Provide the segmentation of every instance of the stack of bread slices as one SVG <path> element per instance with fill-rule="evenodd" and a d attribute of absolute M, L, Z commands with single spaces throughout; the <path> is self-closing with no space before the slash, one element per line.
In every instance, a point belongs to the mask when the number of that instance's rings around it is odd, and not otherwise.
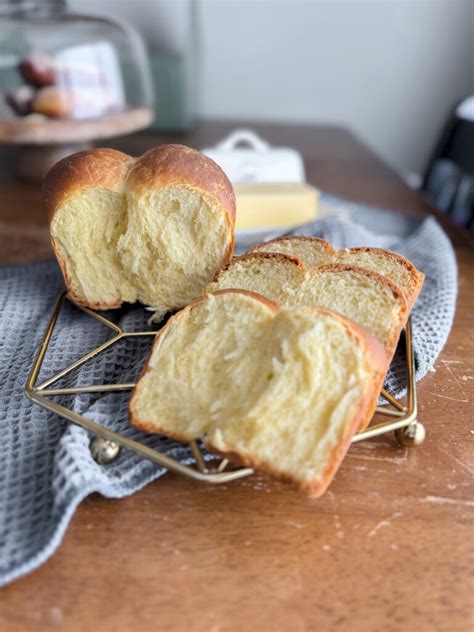
<path fill-rule="evenodd" d="M 93 308 L 111 308 L 137 300 L 162 312 L 179 310 L 160 331 L 130 400 L 130 421 L 144 432 L 163 433 L 183 442 L 202 437 L 210 450 L 288 481 L 314 497 L 324 493 L 356 433 L 371 421 L 385 375 L 400 335 L 425 278 L 410 262 L 393 252 L 372 248 L 335 249 L 324 240 L 308 237 L 286 237 L 263 243 L 244 255 L 231 258 L 234 240 L 235 201 L 230 183 L 217 165 L 197 151 L 177 145 L 162 145 L 135 159 L 110 149 L 81 152 L 58 163 L 48 175 L 44 187 L 51 223 L 52 243 L 72 299 Z"/>

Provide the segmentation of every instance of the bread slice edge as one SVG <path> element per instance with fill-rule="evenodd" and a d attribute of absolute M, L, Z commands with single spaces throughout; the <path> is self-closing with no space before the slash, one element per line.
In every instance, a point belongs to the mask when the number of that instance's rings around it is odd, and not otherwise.
<path fill-rule="evenodd" d="M 387 356 L 384 346 L 371 334 L 357 324 L 338 313 L 322 308 L 302 308 L 313 312 L 327 314 L 336 319 L 345 327 L 351 337 L 356 336 L 363 347 L 372 370 L 372 379 L 367 382 L 364 392 L 353 412 L 351 417 L 346 423 L 343 437 L 334 449 L 327 467 L 317 481 L 303 482 L 290 475 L 275 471 L 269 464 L 232 450 L 224 451 L 216 449 L 211 442 L 205 440 L 206 446 L 210 451 L 222 457 L 269 474 L 273 477 L 290 483 L 308 495 L 314 497 L 322 495 L 327 488 L 346 453 L 350 446 L 353 435 L 367 426 L 372 418 L 388 366 Z M 129 402 L 129 418 L 132 425 L 142 432 L 156 434 L 162 434 L 183 443 L 196 438 L 163 430 L 160 426 L 141 420 L 135 406 L 135 402 L 140 389 L 140 380 L 148 371 L 150 358 L 161 337 L 166 335 L 172 320 L 185 317 L 189 311 L 208 298 L 208 294 L 219 295 L 232 293 L 249 296 L 265 305 L 275 314 L 281 309 L 277 304 L 263 296 L 249 291 L 233 289 L 227 289 L 204 295 L 171 318 L 157 336 L 147 358 Z"/>

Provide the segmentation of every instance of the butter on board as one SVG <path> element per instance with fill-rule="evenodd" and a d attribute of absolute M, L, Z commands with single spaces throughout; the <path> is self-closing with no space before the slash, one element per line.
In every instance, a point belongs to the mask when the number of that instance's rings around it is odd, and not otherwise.
<path fill-rule="evenodd" d="M 305 183 L 233 183 L 237 203 L 236 230 L 242 230 L 268 228 L 290 227 L 312 221 L 318 216 L 318 191 L 313 187 Z"/>

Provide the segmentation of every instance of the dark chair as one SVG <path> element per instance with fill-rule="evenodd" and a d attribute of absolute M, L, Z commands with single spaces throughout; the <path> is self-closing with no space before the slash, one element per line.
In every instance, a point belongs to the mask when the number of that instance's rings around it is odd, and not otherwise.
<path fill-rule="evenodd" d="M 456 106 L 447 124 L 444 129 L 428 164 L 423 180 L 422 188 L 428 198 L 436 207 L 450 215 L 456 223 L 468 227 L 474 234 L 474 95 L 465 99 Z"/>

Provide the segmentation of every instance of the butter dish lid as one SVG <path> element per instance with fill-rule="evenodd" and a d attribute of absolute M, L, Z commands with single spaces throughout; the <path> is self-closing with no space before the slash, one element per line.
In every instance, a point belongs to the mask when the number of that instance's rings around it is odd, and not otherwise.
<path fill-rule="evenodd" d="M 282 147 L 273 147 L 250 129 L 237 129 L 215 146 L 203 149 L 203 153 L 215 161 L 224 171 L 233 183 L 251 182 L 270 183 L 300 183 L 305 181 L 305 174 L 303 161 L 301 155 L 292 148 Z"/>

